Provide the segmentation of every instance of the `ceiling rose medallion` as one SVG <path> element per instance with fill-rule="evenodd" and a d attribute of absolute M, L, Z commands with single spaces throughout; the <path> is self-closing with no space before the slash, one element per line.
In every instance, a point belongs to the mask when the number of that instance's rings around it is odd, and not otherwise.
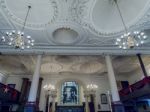
<path fill-rule="evenodd" d="M 75 40 L 77 40 L 79 35 L 78 34 L 76 31 L 68 27 L 61 27 L 63 28 L 59 28 L 55 30 L 52 34 L 53 38 L 54 41 L 59 44 L 63 44 L 65 45 L 68 44 L 66 45 L 71 44 L 73 43 L 77 41 Z"/>

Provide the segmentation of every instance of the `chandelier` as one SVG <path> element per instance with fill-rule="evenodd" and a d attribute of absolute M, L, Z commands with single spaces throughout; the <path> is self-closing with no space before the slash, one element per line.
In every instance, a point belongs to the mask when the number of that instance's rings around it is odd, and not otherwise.
<path fill-rule="evenodd" d="M 45 84 L 43 88 L 46 90 L 51 91 L 55 90 L 55 86 L 50 84 L 48 85 L 47 83 L 46 86 Z"/>
<path fill-rule="evenodd" d="M 123 17 L 120 9 L 118 4 L 118 0 L 114 0 L 115 3 L 121 19 L 123 25 L 125 30 L 125 33 L 118 38 L 117 38 L 115 43 L 119 48 L 124 49 L 129 49 L 140 46 L 140 45 L 144 44 L 146 39 L 147 39 L 147 37 L 144 32 L 140 31 L 138 31 L 128 32 L 128 30 Z"/>
<path fill-rule="evenodd" d="M 27 14 L 26 14 L 24 23 L 21 31 L 17 31 L 13 30 L 14 31 L 4 33 L 4 34 L 1 38 L 1 40 L 2 42 L 7 44 L 11 46 L 13 46 L 17 49 L 20 49 L 31 48 L 31 46 L 34 46 L 34 40 L 30 37 L 32 36 L 26 35 L 25 36 L 24 31 L 27 19 L 31 8 L 31 6 L 28 6 Z"/>
<path fill-rule="evenodd" d="M 87 84 L 87 89 L 90 90 L 94 91 L 95 90 L 99 87 L 95 84 L 89 84 L 88 86 Z"/>

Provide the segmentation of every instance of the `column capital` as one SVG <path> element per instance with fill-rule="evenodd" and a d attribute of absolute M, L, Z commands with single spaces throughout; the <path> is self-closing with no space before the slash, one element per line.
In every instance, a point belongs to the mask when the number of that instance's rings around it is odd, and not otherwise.
<path fill-rule="evenodd" d="M 110 55 L 105 55 L 106 60 L 107 59 L 111 59 L 113 57 Z"/>
<path fill-rule="evenodd" d="M 49 92 L 51 93 L 49 94 L 52 98 L 56 98 L 57 96 L 57 90 L 53 90 Z"/>
<path fill-rule="evenodd" d="M 97 91 L 89 90 L 85 90 L 84 93 L 84 97 L 89 97 L 91 95 L 95 96 L 96 92 Z"/>
<path fill-rule="evenodd" d="M 37 56 L 38 58 L 42 58 L 42 55 L 41 54 Z"/>

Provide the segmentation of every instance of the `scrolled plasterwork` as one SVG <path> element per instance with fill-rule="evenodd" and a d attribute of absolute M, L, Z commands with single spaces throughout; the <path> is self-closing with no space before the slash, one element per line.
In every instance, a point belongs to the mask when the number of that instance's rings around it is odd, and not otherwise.
<path fill-rule="evenodd" d="M 72 5 L 71 9 L 69 10 L 71 15 L 72 15 L 72 18 L 69 19 L 71 20 L 81 25 L 81 26 L 89 31 L 89 33 L 95 34 L 97 36 L 103 37 L 107 37 L 118 36 L 122 34 L 122 32 L 111 32 L 113 33 L 102 32 L 96 29 L 92 23 L 92 20 L 90 18 L 91 13 L 90 15 L 89 12 L 92 13 L 92 9 L 93 9 L 95 4 L 97 0 L 77 0 L 73 2 Z"/>
<path fill-rule="evenodd" d="M 92 3 L 91 0 L 86 0 L 82 2 L 79 2 L 78 7 L 77 4 L 76 6 L 77 2 L 73 4 L 75 5 L 73 6 L 71 11 L 73 19 L 73 20 L 81 25 L 85 28 L 89 30 L 89 32 L 95 34 L 96 36 L 105 37 L 117 37 L 121 35 L 121 34 L 125 32 L 121 30 L 122 31 L 112 32 L 104 32 L 100 31 L 93 25 L 92 20 L 92 18 L 91 20 L 89 16 L 88 20 L 90 21 L 83 20 L 82 18 L 87 15 L 87 12 L 85 11 L 89 10 L 85 8 L 89 7 L 88 8 L 90 7 L 90 16 L 92 13 L 92 11 L 94 7 L 97 0 L 92 0 Z M 149 10 L 144 14 L 146 15 L 139 20 L 138 21 L 137 23 L 130 26 L 129 28 L 130 30 L 137 29 L 137 28 L 145 26 L 143 29 L 148 27 L 148 24 L 150 19 L 148 18 L 147 17 L 149 14 L 150 10 Z M 88 3 L 91 3 L 91 6 L 87 6 Z M 78 9 L 83 9 L 81 10 L 76 10 Z M 147 18 L 146 20 L 145 17 Z"/>
<path fill-rule="evenodd" d="M 49 0 L 50 4 L 50 7 L 52 7 L 53 11 L 53 14 L 51 19 L 46 23 L 28 23 L 27 21 L 26 25 L 28 28 L 37 29 L 41 29 L 42 28 L 43 29 L 44 28 L 49 24 L 55 23 L 53 22 L 57 19 L 58 15 L 58 10 L 57 1 L 55 0 Z M 1 0 L 0 3 L 0 5 L 2 9 L 8 17 L 9 19 L 10 17 L 12 21 L 19 25 L 23 25 L 24 21 L 25 20 L 23 20 L 12 13 L 9 9 L 7 5 L 6 0 Z M 33 4 L 29 2 L 29 3 L 26 4 L 31 5 Z M 52 12 L 48 12 L 51 13 L 52 13 Z"/>
<path fill-rule="evenodd" d="M 133 26 L 132 27 L 132 28 L 143 29 L 141 30 L 148 29 L 150 28 L 150 7 L 148 10 L 142 18 Z"/>
<path fill-rule="evenodd" d="M 72 3 L 72 4 L 70 8 L 70 14 L 71 14 L 73 19 L 75 20 L 82 19 L 87 15 L 86 9 L 88 9 L 87 4 L 89 1 L 90 0 L 74 0 Z"/>

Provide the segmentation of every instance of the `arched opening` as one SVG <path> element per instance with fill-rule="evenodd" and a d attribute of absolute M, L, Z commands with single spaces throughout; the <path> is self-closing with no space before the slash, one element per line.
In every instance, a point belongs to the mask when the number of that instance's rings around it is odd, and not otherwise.
<path fill-rule="evenodd" d="M 64 81 L 66 82 L 62 83 L 61 88 L 61 103 L 64 104 L 68 104 L 66 105 L 71 104 L 79 104 L 80 95 L 79 90 L 80 88 L 79 87 L 80 85 L 75 81 Z"/>
<path fill-rule="evenodd" d="M 85 102 L 84 93 L 85 88 L 85 84 L 79 80 L 73 79 L 65 79 L 60 81 L 56 84 L 56 88 L 58 88 L 57 91 L 58 89 L 57 93 L 57 97 L 56 101 L 58 102 L 58 106 L 59 104 L 62 105 L 82 105 L 83 102 Z"/>

